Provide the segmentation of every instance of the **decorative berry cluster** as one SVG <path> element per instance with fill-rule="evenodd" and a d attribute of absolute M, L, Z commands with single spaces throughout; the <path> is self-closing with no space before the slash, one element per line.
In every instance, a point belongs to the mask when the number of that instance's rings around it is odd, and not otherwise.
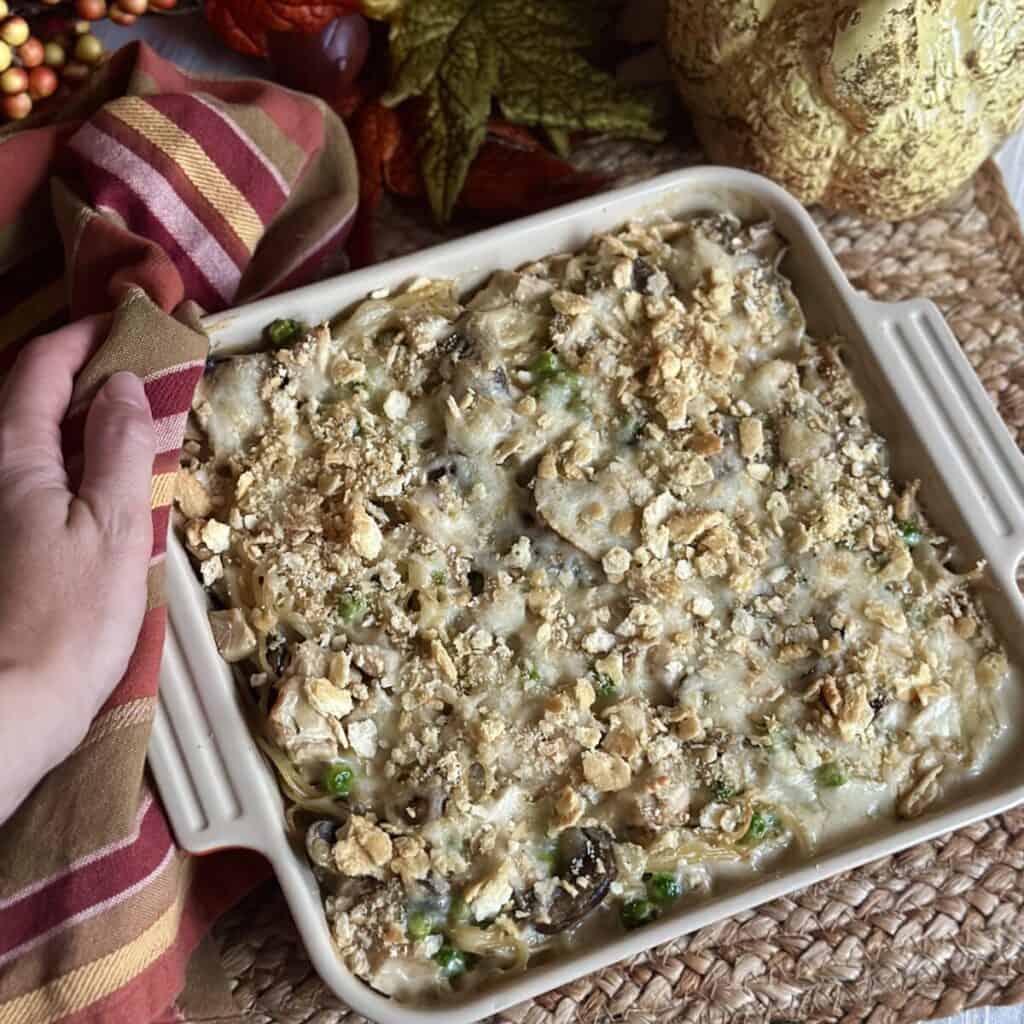
<path fill-rule="evenodd" d="M 83 82 L 104 59 L 103 45 L 91 29 L 91 23 L 107 17 L 117 24 L 129 26 L 149 10 L 168 11 L 177 5 L 178 0 L 113 0 L 108 8 L 107 0 L 32 0 L 22 3 L 12 0 L 0 0 L 0 122 L 22 120 L 41 104 L 56 101 L 68 95 Z"/>

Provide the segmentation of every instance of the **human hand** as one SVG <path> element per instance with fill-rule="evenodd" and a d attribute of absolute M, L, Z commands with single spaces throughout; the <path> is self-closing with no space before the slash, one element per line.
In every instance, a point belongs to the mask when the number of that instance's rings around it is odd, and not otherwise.
<path fill-rule="evenodd" d="M 4 576 L 0 590 L 0 823 L 7 819 L 47 772 L 64 760 L 83 739 L 92 719 L 125 671 L 139 634 L 146 603 L 146 579 L 152 543 L 150 492 L 155 438 L 151 412 L 140 380 L 131 373 L 115 373 L 100 388 L 87 412 L 81 482 L 74 490 L 62 455 L 60 427 L 72 394 L 73 378 L 108 332 L 110 317 L 92 317 L 31 341 L 19 355 L 6 380 L 0 400 L 0 558 Z"/>

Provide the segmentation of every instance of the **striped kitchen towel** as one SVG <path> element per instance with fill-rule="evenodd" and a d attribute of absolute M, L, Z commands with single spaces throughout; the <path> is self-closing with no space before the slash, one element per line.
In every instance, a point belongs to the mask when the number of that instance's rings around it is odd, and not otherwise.
<path fill-rule="evenodd" d="M 139 43 L 116 53 L 99 75 L 60 112 L 0 132 L 0 370 L 7 368 L 23 340 L 84 314 L 115 310 L 111 335 L 80 375 L 64 435 L 69 457 L 80 444 L 82 412 L 98 385 L 114 370 L 131 369 L 144 380 L 160 439 L 152 486 L 154 545 L 145 622 L 128 671 L 72 758 L 43 782 L 0 832 L 0 1023 L 11 1024 L 64 1020 L 133 1024 L 185 1018 L 174 1004 L 185 982 L 190 956 L 216 917 L 266 875 L 257 856 L 230 851 L 195 860 L 178 851 L 145 771 L 145 752 L 154 709 L 165 620 L 162 563 L 178 456 L 192 391 L 203 370 L 207 340 L 194 328 L 197 309 L 215 310 L 310 280 L 334 267 L 357 206 L 356 164 L 343 125 L 320 101 L 261 82 L 189 78 Z"/>

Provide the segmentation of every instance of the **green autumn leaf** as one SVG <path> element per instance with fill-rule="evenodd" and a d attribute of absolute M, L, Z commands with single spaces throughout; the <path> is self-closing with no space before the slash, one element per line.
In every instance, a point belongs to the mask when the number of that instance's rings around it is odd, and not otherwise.
<path fill-rule="evenodd" d="M 407 0 L 394 17 L 391 33 L 392 86 L 384 101 L 393 106 L 413 96 L 426 100 L 426 125 L 420 147 L 423 175 L 431 206 L 439 219 L 448 220 L 471 164 L 483 142 L 494 98 L 508 121 L 547 128 L 554 136 L 576 130 L 590 130 L 655 140 L 663 135 L 655 126 L 658 105 L 650 91 L 624 85 L 589 63 L 581 52 L 595 43 L 609 30 L 616 0 Z"/>

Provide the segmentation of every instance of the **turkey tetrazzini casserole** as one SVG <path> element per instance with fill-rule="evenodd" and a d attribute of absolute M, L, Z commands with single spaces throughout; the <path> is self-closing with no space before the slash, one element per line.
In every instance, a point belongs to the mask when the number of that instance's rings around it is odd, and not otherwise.
<path fill-rule="evenodd" d="M 718 872 L 752 871 L 781 850 L 805 851 L 874 819 L 916 815 L 980 763 L 1002 726 L 1006 659 L 972 587 L 978 572 L 953 573 L 950 545 L 921 518 L 914 487 L 890 479 L 885 441 L 868 426 L 863 399 L 843 364 L 841 339 L 811 339 L 789 284 L 777 271 L 780 242 L 771 228 L 718 216 L 632 227 L 492 280 L 463 305 L 449 281 L 418 280 L 400 294 L 376 294 L 339 322 L 312 328 L 282 320 L 268 326 L 269 352 L 220 360 L 202 381 L 179 496 L 187 544 L 218 607 L 209 617 L 218 647 L 243 675 L 256 730 L 289 800 L 288 822 L 305 841 L 339 953 L 355 973 L 386 994 L 418 1000 L 467 986 L 624 927 L 639 927 L 715 886 Z"/>

